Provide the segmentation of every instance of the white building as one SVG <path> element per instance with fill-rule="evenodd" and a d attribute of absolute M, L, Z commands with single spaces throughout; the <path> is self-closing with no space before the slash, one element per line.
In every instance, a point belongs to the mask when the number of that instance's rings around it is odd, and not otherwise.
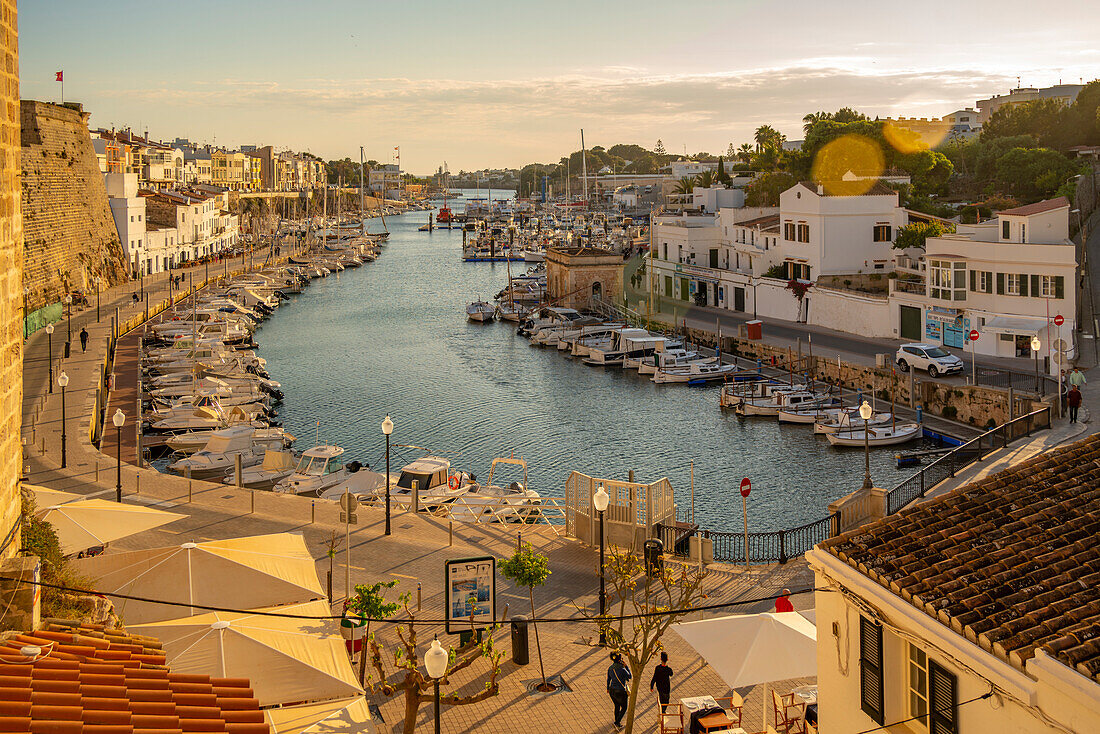
<path fill-rule="evenodd" d="M 130 271 L 135 277 L 142 272 L 147 260 L 146 251 L 146 202 L 144 197 L 138 195 L 137 173 L 107 173 L 104 178 L 109 203 L 116 228 L 125 253 L 130 265 Z"/>
<path fill-rule="evenodd" d="M 395 200 L 400 199 L 401 173 L 399 166 L 395 164 L 382 164 L 374 167 L 368 171 L 367 179 L 369 191 L 376 195 L 382 195 L 386 198 Z"/>
<path fill-rule="evenodd" d="M 902 734 L 1060 734 L 1100 732 L 1100 598 L 1096 593 L 1100 562 L 1093 540 L 1100 509 L 1100 437 L 1094 435 L 1074 445 L 1046 453 L 930 501 L 847 532 L 816 547 L 806 557 L 815 575 L 819 731 L 840 734 L 882 730 Z"/>
<path fill-rule="evenodd" d="M 1032 357 L 1031 340 L 1038 335 L 1041 345 L 1040 358 L 1047 362 L 1049 371 L 1056 374 L 1060 363 L 1072 356 L 1076 306 L 1076 247 L 1069 239 L 1069 201 L 1061 197 L 997 213 L 994 219 L 975 225 L 958 225 L 956 233 L 928 239 L 924 253 L 914 261 L 903 261 L 900 271 L 921 278 L 915 282 L 893 282 L 891 297 L 899 338 L 926 341 L 1002 357 Z M 967 337 L 972 329 L 979 333 L 978 341 L 971 343 Z M 1063 325 L 1055 325 L 1056 316 L 1062 316 Z"/>
<path fill-rule="evenodd" d="M 144 192 L 151 222 L 162 228 L 176 230 L 176 261 L 171 263 L 172 254 L 168 252 L 171 267 L 180 263 L 220 253 L 236 245 L 239 239 L 238 217 L 226 211 L 221 197 L 226 194 L 189 190 L 165 190 L 154 192 Z"/>

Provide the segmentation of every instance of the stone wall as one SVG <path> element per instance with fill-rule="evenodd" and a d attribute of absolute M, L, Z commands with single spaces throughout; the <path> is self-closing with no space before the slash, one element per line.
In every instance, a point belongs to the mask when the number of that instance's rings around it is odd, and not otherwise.
<path fill-rule="evenodd" d="M 67 107 L 23 99 L 21 103 L 21 138 L 24 280 L 30 291 L 28 295 L 29 310 L 33 311 L 60 300 L 68 288 L 94 289 L 95 276 L 101 276 L 112 285 L 126 279 L 125 258 L 109 208 L 103 176 L 100 172 L 87 126 L 87 116 L 75 106 Z"/>
<path fill-rule="evenodd" d="M 19 522 L 21 507 L 18 483 L 21 472 L 22 347 L 23 241 L 20 201 L 20 121 L 17 17 L 15 0 L 0 0 L 0 55 L 0 92 L 3 96 L 0 117 L 0 356 L 0 465 L 0 559 L 12 557 L 20 549 Z"/>

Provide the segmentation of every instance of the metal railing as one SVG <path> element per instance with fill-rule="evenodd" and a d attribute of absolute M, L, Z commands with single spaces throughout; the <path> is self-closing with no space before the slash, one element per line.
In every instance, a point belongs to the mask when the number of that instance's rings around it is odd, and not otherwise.
<path fill-rule="evenodd" d="M 1034 372 L 1022 372 L 1005 369 L 979 366 L 977 370 L 976 379 L 976 384 L 1006 389 L 1011 389 L 1043 395 L 1057 392 L 1057 381 L 1046 374 L 1041 374 L 1037 377 Z"/>
<path fill-rule="evenodd" d="M 935 486 L 944 480 L 955 476 L 957 472 L 974 461 L 982 460 L 985 454 L 998 448 L 1005 448 L 1014 440 L 1023 436 L 1030 436 L 1034 430 L 1051 427 L 1051 407 L 1047 406 L 1014 419 L 983 433 L 940 457 L 891 489 L 886 496 L 887 504 L 886 511 L 887 515 L 898 512 L 917 499 L 923 497 Z"/>
<path fill-rule="evenodd" d="M 804 525 L 784 530 L 764 532 L 749 532 L 748 538 L 749 562 L 767 563 L 774 562 L 785 563 L 789 560 L 804 554 L 817 544 L 839 533 L 840 512 L 828 516 Z M 655 534 L 663 541 L 666 552 L 687 556 L 691 537 L 699 537 L 711 540 L 714 560 L 720 562 L 745 563 L 745 534 L 741 532 L 716 531 L 687 528 L 680 526 L 656 525 Z"/>

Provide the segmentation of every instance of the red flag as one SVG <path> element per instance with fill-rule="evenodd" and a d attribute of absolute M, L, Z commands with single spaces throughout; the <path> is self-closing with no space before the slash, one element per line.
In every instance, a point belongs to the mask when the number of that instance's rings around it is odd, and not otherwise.
<path fill-rule="evenodd" d="M 63 82 L 63 71 L 57 71 L 55 75 L 55 81 L 59 82 Z"/>

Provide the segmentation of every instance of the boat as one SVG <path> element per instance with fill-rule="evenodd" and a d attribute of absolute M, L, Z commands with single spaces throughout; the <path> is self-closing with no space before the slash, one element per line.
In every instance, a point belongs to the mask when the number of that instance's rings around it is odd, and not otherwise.
<path fill-rule="evenodd" d="M 496 309 L 492 304 L 484 301 L 476 301 L 466 306 L 467 319 L 470 321 L 486 323 L 494 320 Z"/>
<path fill-rule="evenodd" d="M 595 366 L 623 366 L 627 358 L 639 358 L 651 355 L 666 341 L 667 337 L 651 334 L 647 329 L 633 328 L 624 328 L 612 335 L 612 341 L 608 348 L 593 348 L 589 350 L 589 354 L 583 363 Z"/>
<path fill-rule="evenodd" d="M 540 496 L 527 485 L 527 465 L 524 459 L 509 458 L 492 459 L 489 475 L 484 485 L 474 484 L 448 506 L 448 515 L 450 519 L 471 523 L 490 522 L 515 523 L 538 523 L 542 517 Z M 522 471 L 522 481 L 518 480 L 505 485 L 493 482 L 499 465 L 508 465 L 520 467 Z"/>
<path fill-rule="evenodd" d="M 471 482 L 469 475 L 451 472 L 450 460 L 436 456 L 427 456 L 416 460 L 402 468 L 395 484 L 391 489 L 391 500 L 396 499 L 404 505 L 412 506 L 415 502 L 421 509 L 433 510 L 442 505 L 452 502 L 470 490 Z"/>
<path fill-rule="evenodd" d="M 833 417 L 827 416 L 814 422 L 814 434 L 826 434 L 833 433 L 839 430 L 845 430 L 862 427 L 869 424 L 873 428 L 892 422 L 894 416 L 890 413 L 875 413 L 866 423 L 858 416 L 858 408 L 848 408 Z"/>
<path fill-rule="evenodd" d="M 706 360 L 693 362 L 683 367 L 679 367 L 657 370 L 651 379 L 657 384 L 676 383 L 699 384 L 709 381 L 726 379 L 737 371 L 738 367 L 734 364 L 719 364 L 716 358 L 710 358 Z"/>
<path fill-rule="evenodd" d="M 350 475 L 358 471 L 361 465 L 357 462 L 352 462 L 345 466 L 339 461 L 345 449 L 332 445 L 322 445 L 306 450 L 302 455 L 297 466 L 292 473 L 274 485 L 273 490 L 278 493 L 319 495 L 327 489 L 346 480 Z"/>
<path fill-rule="evenodd" d="M 216 430 L 208 433 L 209 438 L 202 450 L 172 462 L 166 467 L 170 472 L 198 479 L 203 479 L 223 474 L 230 468 L 235 469 L 237 458 L 240 457 L 241 467 L 250 467 L 263 461 L 264 455 L 269 448 L 280 450 L 283 448 L 283 437 L 278 435 L 261 434 L 250 426 L 234 426 Z"/>
<path fill-rule="evenodd" d="M 901 444 L 921 437 L 923 433 L 921 423 L 898 423 L 893 425 L 868 428 L 854 428 L 825 434 L 831 445 L 844 447 L 885 446 Z"/>
<path fill-rule="evenodd" d="M 240 480 L 240 486 L 252 489 L 270 490 L 279 482 L 288 477 L 293 473 L 298 462 L 298 458 L 294 452 L 269 448 L 265 452 L 261 463 L 242 469 Z M 238 481 L 235 468 L 228 471 L 222 481 L 226 485 L 236 485 Z"/>
<path fill-rule="evenodd" d="M 752 379 L 733 382 L 723 386 L 720 395 L 720 408 L 735 408 L 746 399 L 752 399 L 770 396 L 774 391 L 785 390 L 805 389 L 804 384 L 794 385 L 763 378 L 758 375 L 750 373 L 746 375 Z"/>
<path fill-rule="evenodd" d="M 749 416 L 776 416 L 782 408 L 791 411 L 800 408 L 811 407 L 815 408 L 834 405 L 834 399 L 827 395 L 800 388 L 799 389 L 775 390 L 768 395 L 754 398 L 747 398 L 741 401 L 734 409 L 738 415 Z"/>

